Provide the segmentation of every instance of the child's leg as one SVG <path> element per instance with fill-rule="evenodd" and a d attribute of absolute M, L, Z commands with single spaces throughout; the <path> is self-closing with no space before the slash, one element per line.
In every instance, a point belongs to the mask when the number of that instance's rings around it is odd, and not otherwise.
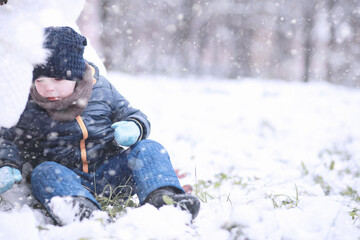
<path fill-rule="evenodd" d="M 178 178 L 172 166 L 169 155 L 162 145 L 152 140 L 142 140 L 135 144 L 125 152 L 119 156 L 120 160 L 126 164 L 126 171 L 133 176 L 132 177 L 134 183 L 135 189 L 140 201 L 140 204 L 148 203 L 158 208 L 167 205 L 164 199 L 165 195 L 174 201 L 174 205 L 191 213 L 193 219 L 196 217 L 200 208 L 200 202 L 195 196 L 184 194 L 184 191 L 180 185 Z"/>
<path fill-rule="evenodd" d="M 100 206 L 93 196 L 91 195 L 89 191 L 84 188 L 81 183 L 80 177 L 75 173 L 69 169 L 57 163 L 48 161 L 50 162 L 44 162 L 37 166 L 33 171 L 31 177 L 31 183 L 33 194 L 44 206 L 53 218 L 52 210 L 49 204 L 51 199 L 54 197 L 73 197 L 75 201 L 84 203 L 89 202 L 91 210 L 95 210 L 96 208 L 101 209 Z M 87 201 L 90 200 L 91 202 Z"/>
<path fill-rule="evenodd" d="M 162 145 L 152 140 L 141 140 L 122 153 L 104 162 L 105 163 L 96 170 L 96 183 L 93 185 L 93 178 L 88 181 L 84 181 L 85 177 L 82 176 L 82 183 L 87 187 L 93 190 L 98 194 L 102 192 L 104 188 L 108 190 L 107 185 L 114 189 L 117 187 L 122 188 L 127 185 L 123 190 L 128 190 L 131 186 L 132 194 L 138 194 L 140 203 L 142 204 L 149 194 L 156 189 L 167 186 L 172 187 L 179 193 L 184 193 L 184 191 L 180 185 L 178 178 L 173 168 L 168 154 Z"/>
<path fill-rule="evenodd" d="M 180 184 L 172 165 L 168 153 L 162 145 L 152 140 L 141 140 L 125 152 L 125 157 L 127 164 L 127 166 L 131 171 L 136 188 L 136 192 L 139 198 L 141 205 L 150 193 L 155 190 L 162 187 L 172 187 L 180 193 L 184 193 L 184 191 Z"/>
<path fill-rule="evenodd" d="M 170 161 L 170 157 L 162 145 L 152 140 L 143 140 L 138 142 L 122 153 L 112 158 L 105 161 L 96 171 L 95 175 L 76 172 L 81 176 L 82 184 L 98 194 L 103 193 L 110 195 L 107 190 L 113 189 L 121 190 L 121 194 L 125 193 L 137 194 L 141 204 L 149 203 L 158 208 L 166 204 L 163 199 L 164 194 L 168 196 L 175 201 L 174 205 L 179 206 L 183 209 L 189 211 L 192 215 L 194 219 L 199 212 L 200 202 L 195 196 L 185 194 L 181 186 Z M 111 194 L 119 194 L 114 190 Z"/>

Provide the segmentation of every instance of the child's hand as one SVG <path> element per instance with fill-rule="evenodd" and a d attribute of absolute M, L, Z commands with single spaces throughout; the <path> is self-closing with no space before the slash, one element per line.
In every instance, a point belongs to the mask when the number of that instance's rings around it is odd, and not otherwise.
<path fill-rule="evenodd" d="M 115 136 L 115 140 L 119 145 L 124 146 L 128 146 L 126 147 L 133 145 L 138 139 L 140 135 L 140 130 L 138 126 L 132 121 L 121 121 L 113 124 L 111 127 L 115 130 L 114 134 Z"/>
<path fill-rule="evenodd" d="M 8 167 L 10 166 L 6 166 L 1 168 L 0 169 L 0 194 L 4 193 L 5 192 L 11 188 L 14 184 L 15 183 L 20 183 L 22 179 L 22 176 L 19 170 L 14 168 Z"/>

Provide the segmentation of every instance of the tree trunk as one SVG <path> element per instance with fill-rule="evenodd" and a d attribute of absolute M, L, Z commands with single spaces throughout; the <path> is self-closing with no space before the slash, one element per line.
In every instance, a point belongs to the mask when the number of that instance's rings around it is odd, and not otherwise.
<path fill-rule="evenodd" d="M 311 69 L 311 61 L 313 56 L 314 48 L 313 39 L 312 41 L 313 36 L 312 34 L 314 25 L 315 5 L 312 1 L 313 0 L 309 0 L 304 2 L 304 18 L 303 35 L 304 39 L 303 48 L 304 65 L 303 72 L 303 76 L 302 78 L 304 82 L 308 82 L 310 77 Z"/>
<path fill-rule="evenodd" d="M 335 28 L 332 15 L 336 0 L 327 0 L 328 18 L 328 24 L 330 32 L 330 38 L 328 42 L 328 55 L 326 65 L 327 69 L 326 74 L 327 78 L 326 76 L 327 81 L 332 82 L 334 82 L 334 72 L 333 67 L 331 63 L 331 57 L 332 54 L 335 50 L 336 41 L 335 40 L 336 36 L 335 35 Z"/>

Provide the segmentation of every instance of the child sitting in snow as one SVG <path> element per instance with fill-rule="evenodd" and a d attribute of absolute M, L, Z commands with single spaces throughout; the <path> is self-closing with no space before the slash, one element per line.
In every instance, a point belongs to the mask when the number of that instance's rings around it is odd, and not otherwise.
<path fill-rule="evenodd" d="M 43 205 L 58 224 L 63 224 L 62 219 L 54 211 L 51 202 L 54 197 L 71 198 L 72 204 L 80 207 L 77 213 L 78 218 L 90 217 L 93 211 L 101 208 L 93 195 L 97 194 L 110 194 L 109 189 L 121 191 L 132 188 L 131 194 L 136 193 L 141 205 L 148 203 L 158 208 L 165 205 L 164 196 L 170 197 L 182 209 L 191 212 L 193 219 L 197 216 L 200 206 L 199 200 L 194 196 L 185 194 L 172 167 L 169 157 L 163 146 L 153 140 L 146 140 L 150 132 L 150 123 L 142 112 L 130 106 L 129 102 L 103 77 L 99 75 L 97 67 L 83 58 L 86 39 L 69 27 L 50 27 L 45 29 L 46 39 L 43 46 L 52 52 L 45 65 L 35 66 L 33 73 L 33 82 L 28 103 L 16 126 L 9 129 L 1 128 L 0 135 L 0 193 L 5 192 L 22 179 L 20 171 L 24 162 L 30 162 L 34 168 L 31 175 L 31 183 L 33 194 L 39 202 Z M 129 188 L 118 188 L 125 185 Z"/>

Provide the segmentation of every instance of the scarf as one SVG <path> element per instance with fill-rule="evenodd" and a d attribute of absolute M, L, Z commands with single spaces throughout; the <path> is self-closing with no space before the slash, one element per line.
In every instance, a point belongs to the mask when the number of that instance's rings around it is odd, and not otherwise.
<path fill-rule="evenodd" d="M 59 121 L 71 121 L 73 120 L 82 113 L 87 105 L 92 92 L 93 82 L 93 76 L 90 65 L 86 64 L 86 70 L 83 79 L 77 82 L 73 93 L 69 96 L 61 100 L 55 101 L 51 101 L 43 97 L 38 93 L 34 84 L 33 83 L 30 90 L 30 94 L 32 98 L 38 105 L 46 110 L 52 119 Z"/>

